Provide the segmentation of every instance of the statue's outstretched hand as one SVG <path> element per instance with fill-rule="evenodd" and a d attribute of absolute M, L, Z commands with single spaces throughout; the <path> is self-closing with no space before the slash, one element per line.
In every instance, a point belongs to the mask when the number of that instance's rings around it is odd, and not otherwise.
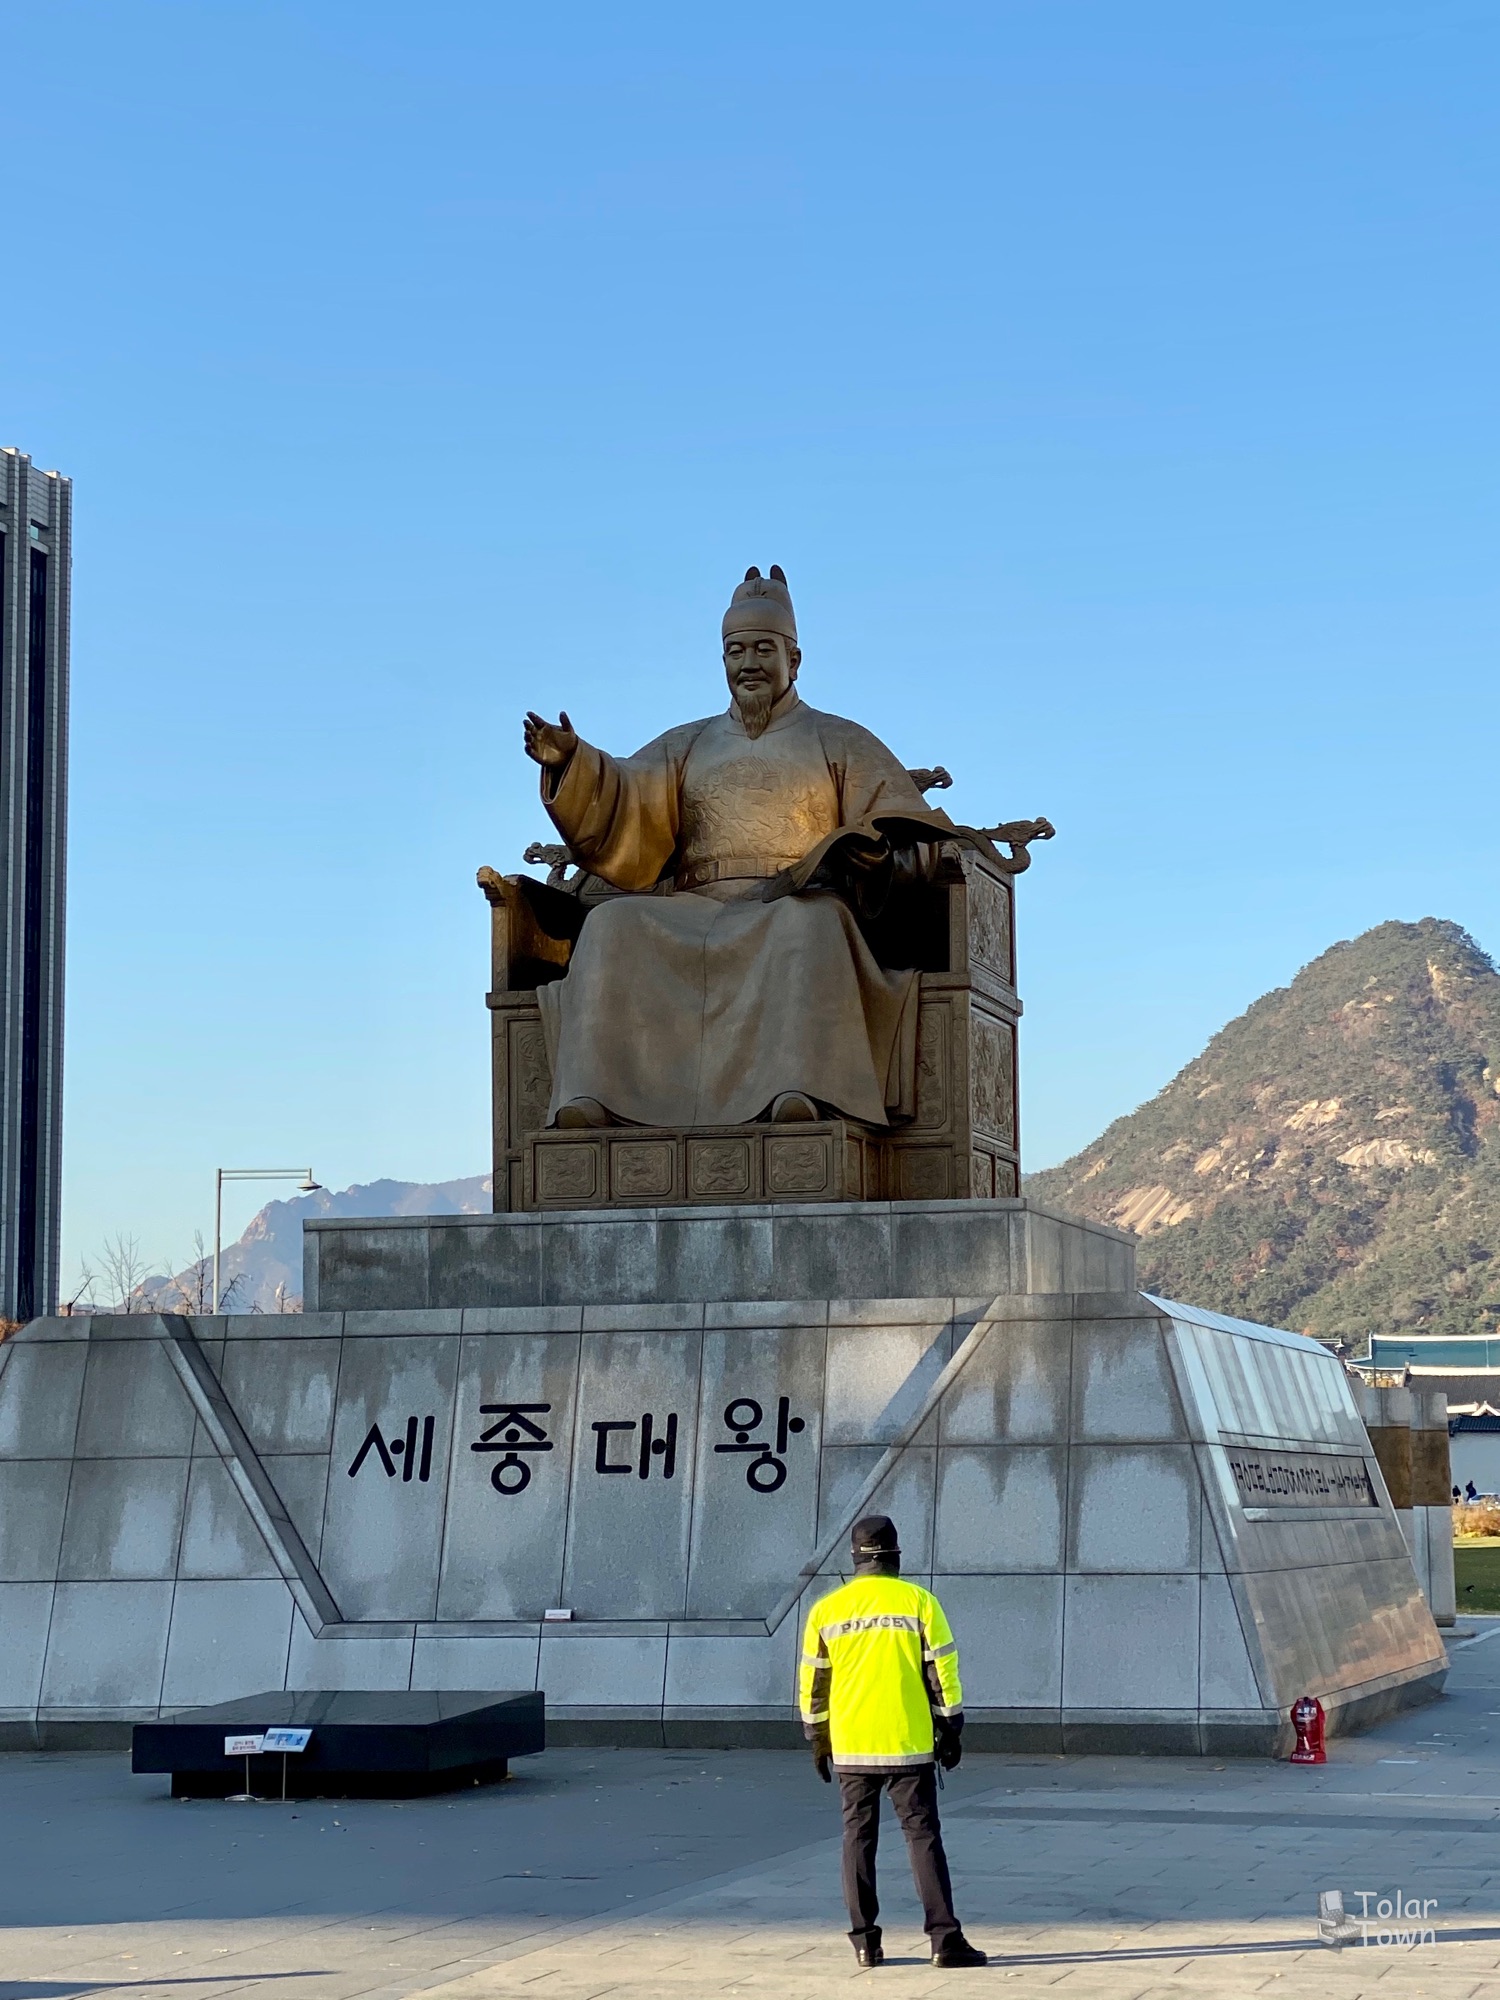
<path fill-rule="evenodd" d="M 524 742 L 526 754 L 539 764 L 551 768 L 561 768 L 569 762 L 579 741 L 565 711 L 560 714 L 559 724 L 551 724 L 535 712 L 527 712 L 524 725 Z"/>

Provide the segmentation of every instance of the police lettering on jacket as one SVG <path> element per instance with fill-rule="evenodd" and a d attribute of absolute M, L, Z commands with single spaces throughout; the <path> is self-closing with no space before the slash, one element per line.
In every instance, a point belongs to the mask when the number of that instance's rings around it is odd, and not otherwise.
<path fill-rule="evenodd" d="M 940 1601 L 929 1591 L 905 1577 L 876 1572 L 861 1572 L 814 1604 L 805 1623 L 799 1675 L 799 1709 L 808 1731 L 826 1731 L 834 1766 L 852 1770 L 897 1770 L 931 1764 L 935 1750 L 934 1717 L 957 1727 L 963 1712 L 956 1642 Z"/>

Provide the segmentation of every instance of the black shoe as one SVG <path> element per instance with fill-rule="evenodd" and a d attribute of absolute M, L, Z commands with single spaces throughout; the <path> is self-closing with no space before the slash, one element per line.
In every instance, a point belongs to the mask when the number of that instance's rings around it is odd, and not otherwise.
<path fill-rule="evenodd" d="M 932 1965 L 947 1968 L 975 1967 L 987 1964 L 987 1955 L 970 1944 L 961 1931 L 952 1934 L 933 1948 L 931 1960 Z"/>
<path fill-rule="evenodd" d="M 852 1940 L 857 1964 L 862 1968 L 871 1968 L 884 1964 L 884 1952 L 880 1933 L 866 1934 L 864 1941 Z"/>

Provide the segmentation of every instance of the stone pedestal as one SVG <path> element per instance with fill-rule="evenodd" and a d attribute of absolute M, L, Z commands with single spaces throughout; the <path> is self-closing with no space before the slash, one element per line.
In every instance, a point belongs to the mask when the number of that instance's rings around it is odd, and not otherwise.
<path fill-rule="evenodd" d="M 36 1321 L 0 1350 L 0 1741 L 33 1744 L 263 1688 L 545 1688 L 552 1738 L 694 1744 L 794 1742 L 793 1679 L 802 1616 L 842 1572 L 850 1524 L 872 1508 L 896 1518 L 908 1568 L 939 1593 L 956 1627 L 973 1743 L 999 1748 L 1270 1752 L 1292 1700 L 1310 1691 L 1342 1728 L 1434 1690 L 1446 1667 L 1386 1486 L 1339 1363 L 1313 1342 L 1145 1297 L 1134 1289 L 1129 1240 L 1014 1201 L 443 1218 L 309 1227 L 309 1311 L 300 1316 Z"/>
<path fill-rule="evenodd" d="M 556 1305 L 607 1309 L 611 1304 L 692 1303 L 725 1299 L 780 1301 L 1134 1290 L 1134 1237 L 1013 1198 L 987 1201 L 853 1202 L 630 1208 L 611 1211 L 316 1220 L 304 1225 L 304 1299 L 308 1310 L 369 1311 Z"/>
<path fill-rule="evenodd" d="M 1435 1622 L 1452 1627 L 1456 1618 L 1452 1491 L 1447 1402 L 1444 1391 L 1377 1387 L 1354 1382 L 1353 1392 Z"/>
<path fill-rule="evenodd" d="M 835 1118 L 794 1124 L 705 1128 L 689 1132 L 633 1127 L 589 1131 L 544 1129 L 529 1136 L 525 1148 L 523 1185 L 527 1210 L 564 1211 L 654 1206 L 682 1201 L 727 1206 L 758 1201 L 849 1201 L 880 1192 L 877 1156 L 865 1128 Z"/>

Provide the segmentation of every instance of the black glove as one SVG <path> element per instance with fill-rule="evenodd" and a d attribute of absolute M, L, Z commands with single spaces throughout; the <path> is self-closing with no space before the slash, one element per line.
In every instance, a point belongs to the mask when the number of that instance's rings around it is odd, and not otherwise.
<path fill-rule="evenodd" d="M 814 1766 L 820 1779 L 825 1783 L 832 1783 L 831 1737 L 827 1726 L 810 1727 L 808 1731 Z"/>
<path fill-rule="evenodd" d="M 957 1727 L 943 1718 L 937 1718 L 935 1725 L 935 1759 L 944 1771 L 951 1771 L 957 1767 L 962 1758 L 961 1724 Z"/>

